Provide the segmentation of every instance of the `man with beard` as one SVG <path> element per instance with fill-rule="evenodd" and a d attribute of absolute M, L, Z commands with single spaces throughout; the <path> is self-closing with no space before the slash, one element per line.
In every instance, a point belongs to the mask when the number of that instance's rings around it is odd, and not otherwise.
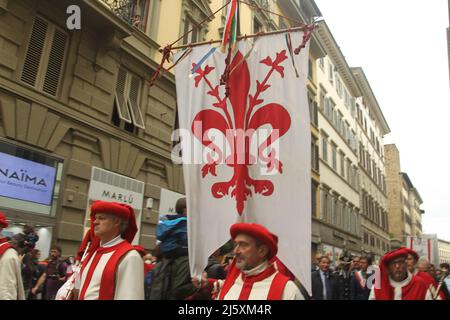
<path fill-rule="evenodd" d="M 409 272 L 407 266 L 408 249 L 402 247 L 384 255 L 380 262 L 380 280 L 378 284 L 376 279 L 373 289 L 370 294 L 369 300 L 432 300 L 432 294 L 423 280 Z"/>
<path fill-rule="evenodd" d="M 50 250 L 50 254 L 46 268 L 44 272 L 40 277 L 36 284 L 31 291 L 32 295 L 36 295 L 40 287 L 44 284 L 44 291 L 43 300 L 54 300 L 57 293 L 59 289 L 64 283 L 66 279 L 66 275 L 67 265 L 61 258 L 61 249 L 58 245 L 53 245 Z"/>
<path fill-rule="evenodd" d="M 230 234 L 236 245 L 234 250 L 235 258 L 226 279 L 217 281 L 216 286 L 218 300 L 303 300 L 301 293 L 293 281 L 289 280 L 287 276 L 277 271 L 274 264 L 269 261 L 276 256 L 278 249 L 278 237 L 261 225 L 253 223 L 236 223 L 230 227 Z"/>

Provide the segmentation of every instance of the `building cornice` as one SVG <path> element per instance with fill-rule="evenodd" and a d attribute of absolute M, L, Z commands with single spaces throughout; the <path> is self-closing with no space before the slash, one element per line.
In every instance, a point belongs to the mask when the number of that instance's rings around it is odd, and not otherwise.
<path fill-rule="evenodd" d="M 362 95 L 361 91 L 345 58 L 337 43 L 328 26 L 324 20 L 318 22 L 318 26 L 315 30 L 315 32 L 318 36 L 319 42 L 325 49 L 338 71 L 340 76 L 348 89 L 351 95 L 356 98 Z"/>
<path fill-rule="evenodd" d="M 367 100 L 370 108 L 373 112 L 382 130 L 383 136 L 391 132 L 388 124 L 382 112 L 377 100 L 375 96 L 364 72 L 361 67 L 351 68 L 352 73 L 356 79 L 361 90 L 362 94 Z"/>

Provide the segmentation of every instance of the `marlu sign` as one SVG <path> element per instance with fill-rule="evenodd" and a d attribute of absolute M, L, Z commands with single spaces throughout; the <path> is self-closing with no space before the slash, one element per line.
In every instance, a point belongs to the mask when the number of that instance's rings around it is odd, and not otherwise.
<path fill-rule="evenodd" d="M 131 194 L 127 195 L 122 193 L 118 193 L 106 190 L 103 190 L 102 195 L 102 197 L 121 202 L 128 204 L 133 204 L 134 199 L 132 195 Z"/>

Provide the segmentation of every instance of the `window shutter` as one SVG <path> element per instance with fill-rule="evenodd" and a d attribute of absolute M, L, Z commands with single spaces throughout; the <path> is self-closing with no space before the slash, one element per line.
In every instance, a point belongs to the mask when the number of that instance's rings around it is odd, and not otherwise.
<path fill-rule="evenodd" d="M 58 88 L 61 75 L 62 67 L 65 54 L 67 39 L 68 39 L 67 35 L 60 30 L 56 29 L 54 33 L 46 72 L 43 85 L 43 91 L 52 95 L 56 96 Z"/>
<path fill-rule="evenodd" d="M 125 91 L 127 74 L 125 70 L 121 69 L 119 69 L 116 87 L 116 93 L 115 98 L 117 109 L 120 119 L 121 119 L 129 123 L 132 123 L 129 111 L 128 112 L 127 102 L 126 104 L 127 99 L 125 97 Z"/>
<path fill-rule="evenodd" d="M 23 69 L 21 79 L 24 82 L 30 85 L 35 86 L 40 64 L 42 54 L 48 28 L 48 23 L 36 16 L 33 27 L 26 55 Z"/>
<path fill-rule="evenodd" d="M 131 113 L 132 118 L 135 125 L 140 128 L 145 129 L 145 125 L 144 123 L 142 114 L 139 105 L 138 100 L 139 102 L 139 97 L 140 87 L 141 83 L 138 77 L 131 75 L 130 92 L 128 101 Z"/>

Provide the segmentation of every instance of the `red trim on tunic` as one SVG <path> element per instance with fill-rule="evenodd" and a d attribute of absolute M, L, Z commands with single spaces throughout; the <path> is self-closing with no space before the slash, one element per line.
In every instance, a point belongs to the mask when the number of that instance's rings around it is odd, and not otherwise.
<path fill-rule="evenodd" d="M 113 246 L 109 247 L 100 247 L 96 250 L 90 253 L 86 259 L 86 263 L 82 267 L 80 274 L 81 276 L 83 273 L 85 268 L 88 264 L 95 252 L 96 254 L 90 266 L 84 282 L 80 293 L 79 300 L 84 300 L 85 294 L 88 288 L 92 278 L 94 272 L 103 254 L 112 252 L 121 248 L 125 243 L 131 246 L 127 241 L 122 241 L 122 242 Z M 108 261 L 102 274 L 102 279 L 100 283 L 100 291 L 102 291 L 103 277 L 105 273 L 105 270 L 109 263 L 112 257 Z M 112 267 L 109 267 L 109 271 L 110 269 Z"/>
<path fill-rule="evenodd" d="M 10 244 L 5 242 L 8 242 L 6 241 L 2 242 L 7 244 L 5 244 L 1 245 L 0 248 L 0 257 L 2 257 L 2 256 L 6 251 L 7 250 L 11 248 L 12 248 L 14 247 Z M 2 240 L 1 238 L 0 240 Z"/>
<path fill-rule="evenodd" d="M 255 282 L 259 282 L 271 276 L 275 273 L 277 273 L 272 281 L 268 294 L 267 299 L 272 300 L 281 300 L 283 292 L 287 282 L 289 281 L 289 278 L 276 270 L 273 264 L 272 264 L 265 270 L 259 274 L 254 276 L 247 276 L 235 267 L 235 259 L 230 267 L 230 271 L 219 294 L 219 300 L 223 300 L 239 276 L 242 275 L 243 285 L 238 300 L 248 300 L 252 290 L 253 285 Z"/>
<path fill-rule="evenodd" d="M 279 272 L 278 272 L 272 282 L 267 298 L 267 300 L 282 300 L 284 289 L 288 281 L 290 281 L 290 278 L 283 274 Z"/>
<path fill-rule="evenodd" d="M 222 300 L 224 300 L 225 295 L 227 294 L 230 289 L 234 284 L 234 283 L 240 274 L 240 270 L 235 267 L 236 261 L 236 259 L 233 259 L 232 264 L 230 265 L 228 273 L 224 282 L 223 286 L 220 291 L 219 298 L 217 299 Z"/>
<path fill-rule="evenodd" d="M 107 263 L 102 274 L 100 285 L 99 296 L 99 300 L 112 300 L 114 299 L 116 280 L 117 267 L 122 257 L 130 251 L 135 250 L 131 244 L 124 240 L 110 258 Z"/>

